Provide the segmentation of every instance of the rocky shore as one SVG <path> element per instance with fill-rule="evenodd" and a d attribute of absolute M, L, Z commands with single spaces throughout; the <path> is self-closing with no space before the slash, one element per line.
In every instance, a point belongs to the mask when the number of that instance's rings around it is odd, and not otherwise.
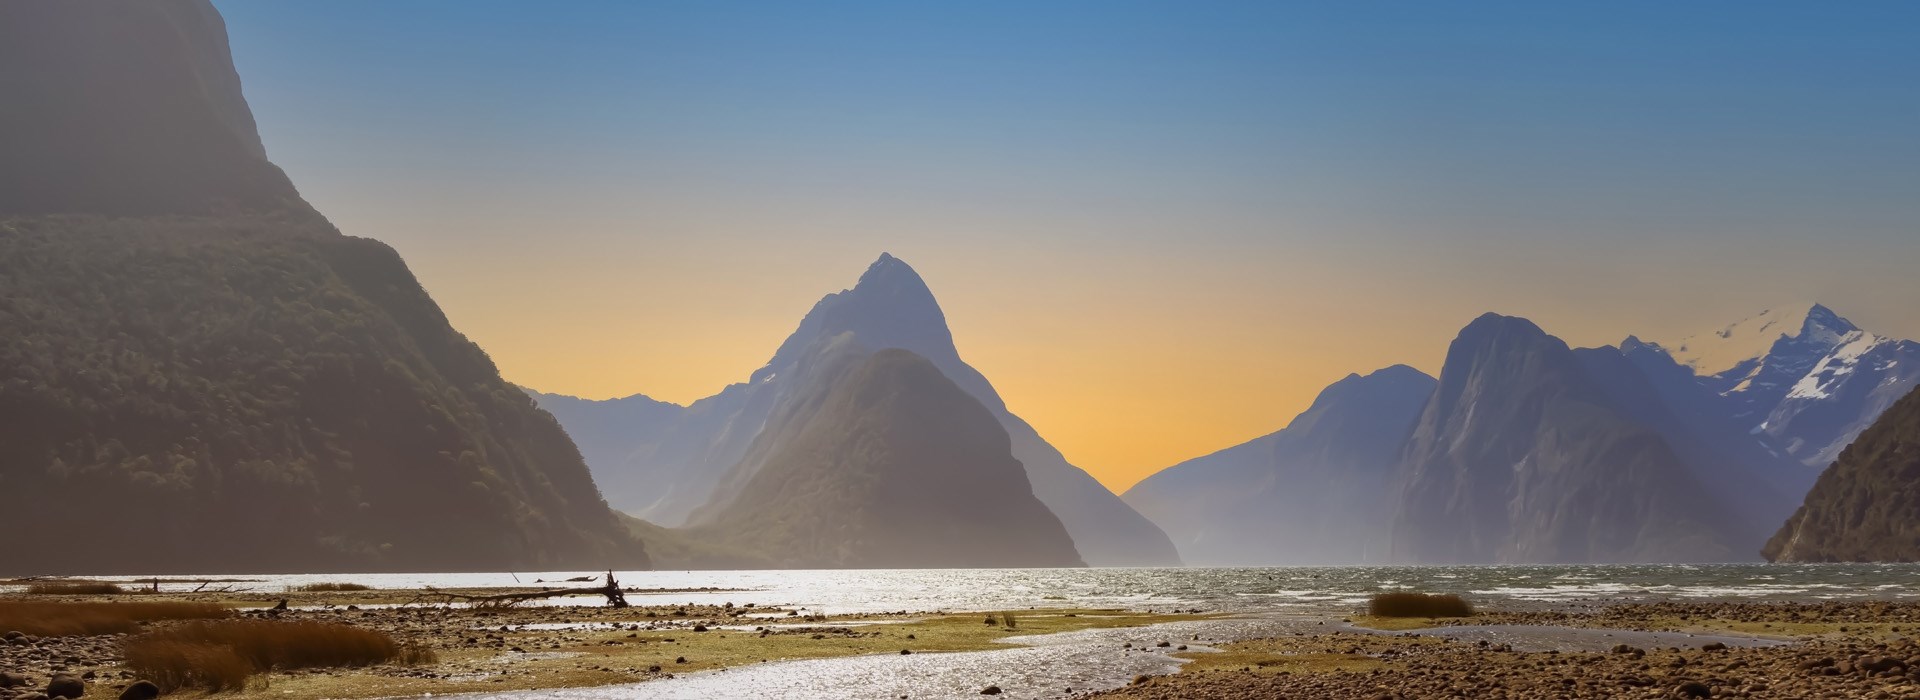
<path fill-rule="evenodd" d="M 1782 646 L 1743 648 L 1708 642 L 1699 648 L 1639 648 L 1622 644 L 1600 653 L 1530 652 L 1409 632 L 1346 631 L 1225 644 L 1217 652 L 1188 654 L 1194 661 L 1176 675 L 1138 678 L 1131 687 L 1082 697 L 1103 699 L 1171 700 L 1189 698 L 1375 700 L 1430 698 L 1825 698 L 1920 699 L 1920 644 L 1906 634 L 1920 621 L 1920 606 L 1904 603 L 1869 602 L 1804 604 L 1668 603 L 1607 606 L 1557 612 L 1492 613 L 1434 623 L 1443 625 L 1528 624 L 1647 631 L 1745 633 L 1795 641 Z"/>
<path fill-rule="evenodd" d="M 971 651 L 1001 647 L 999 638 L 1199 619 L 1196 615 L 1138 613 L 1114 610 L 1025 610 L 1015 614 L 933 611 L 824 615 L 745 600 L 717 604 L 638 604 L 625 608 L 608 607 L 594 599 L 580 599 L 588 605 L 524 605 L 489 609 L 433 603 L 446 598 L 413 592 L 376 590 L 352 592 L 193 595 L 151 594 L 71 597 L 63 600 L 89 603 L 162 599 L 234 605 L 243 619 L 341 623 L 384 632 L 406 645 L 432 651 L 432 663 L 278 671 L 256 678 L 245 692 L 216 694 L 222 698 L 270 697 L 286 700 L 385 697 L 616 685 L 673 677 L 680 674 L 794 660 L 863 655 Z M 47 700 L 51 688 L 79 691 L 88 699 L 146 692 L 138 677 L 123 666 L 122 646 L 131 635 L 37 636 L 0 631 L 0 700 Z M 52 601 L 45 596 L 0 596 L 0 600 Z M 452 594 L 497 595 L 502 591 L 492 589 Z M 699 591 L 704 600 L 731 592 Z M 286 609 L 272 609 L 285 599 Z"/>

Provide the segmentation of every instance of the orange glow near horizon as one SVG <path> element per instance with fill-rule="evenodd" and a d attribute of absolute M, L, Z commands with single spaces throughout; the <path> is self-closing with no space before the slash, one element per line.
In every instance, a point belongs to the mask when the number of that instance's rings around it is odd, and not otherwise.
<path fill-rule="evenodd" d="M 1290 257 L 1269 253 L 1174 260 L 1139 251 L 1001 255 L 931 245 L 925 250 L 891 250 L 919 270 L 942 303 L 963 358 L 987 375 L 1009 404 L 1076 464 L 1119 493 L 1159 469 L 1278 430 L 1340 376 L 1403 363 L 1435 374 L 1455 331 L 1484 310 L 1527 316 L 1575 346 L 1613 343 L 1629 334 L 1668 340 L 1744 317 L 1779 299 L 1777 286 L 1730 273 L 1702 281 L 1685 255 L 1658 267 L 1599 250 L 1520 261 L 1513 256 L 1412 249 L 1354 259 L 1330 252 Z M 760 366 L 820 296 L 849 287 L 881 248 L 808 250 L 800 243 L 781 249 L 642 256 L 505 240 L 438 251 L 429 246 L 401 246 L 424 283 L 460 329 L 486 349 L 510 381 L 542 391 L 600 399 L 640 394 L 682 405 L 715 393 Z M 1887 298 L 1825 292 L 1822 299 L 1871 330 L 1900 336 L 1920 329 Z M 1621 285 L 1612 280 L 1631 273 L 1649 284 Z M 499 284 L 517 276 L 539 284 Z"/>

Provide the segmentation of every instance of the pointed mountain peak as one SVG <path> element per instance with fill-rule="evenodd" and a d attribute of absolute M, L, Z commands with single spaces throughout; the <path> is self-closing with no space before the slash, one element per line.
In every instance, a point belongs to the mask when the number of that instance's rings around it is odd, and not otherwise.
<path fill-rule="evenodd" d="M 820 340 L 850 333 L 862 346 L 875 350 L 898 348 L 910 350 L 940 365 L 960 363 L 943 312 L 927 284 L 909 264 L 884 252 L 866 270 L 852 288 L 826 295 L 814 306 L 765 367 L 755 373 L 751 381 L 755 383 L 776 376 L 780 367 L 799 360 L 807 347 Z"/>
<path fill-rule="evenodd" d="M 1838 337 L 1861 330 L 1858 326 L 1840 316 L 1824 305 L 1815 303 L 1807 309 L 1800 333 L 1801 337 L 1810 338 Z"/>
<path fill-rule="evenodd" d="M 1677 360 L 1703 375 L 1719 374 L 1741 366 L 1752 366 L 1753 362 L 1771 353 L 1776 342 L 1786 339 L 1814 345 L 1836 345 L 1844 337 L 1861 329 L 1822 304 L 1804 302 L 1772 307 L 1752 316 L 1720 328 L 1686 337 L 1668 346 Z"/>
<path fill-rule="evenodd" d="M 931 293 L 924 281 L 914 269 L 904 261 L 884 251 L 867 269 L 861 276 L 852 291 L 857 293 L 863 291 L 881 291 L 891 293 L 909 293 L 931 297 Z"/>

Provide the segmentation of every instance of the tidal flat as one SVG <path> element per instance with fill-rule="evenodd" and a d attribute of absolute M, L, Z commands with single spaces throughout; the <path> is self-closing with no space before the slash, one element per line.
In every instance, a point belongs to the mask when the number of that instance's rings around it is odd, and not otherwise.
<path fill-rule="evenodd" d="M 234 619 L 294 623 L 334 623 L 383 632 L 407 648 L 425 650 L 426 661 L 271 671 L 254 675 L 243 690 L 214 692 L 190 686 L 169 692 L 167 697 L 272 698 L 307 700 L 506 692 L 619 685 L 788 661 L 870 655 L 939 654 L 1005 648 L 1004 639 L 1207 619 L 1207 614 L 1076 608 L 976 611 L 895 611 L 830 615 L 750 602 L 711 604 L 643 604 L 619 609 L 585 596 L 561 606 L 534 601 L 512 606 L 480 606 L 446 602 L 446 595 L 499 595 L 502 589 L 413 591 L 381 589 L 361 591 L 289 591 L 266 593 L 143 593 L 0 596 L 0 627 L 5 625 L 7 605 L 123 605 L 166 602 L 213 604 L 233 609 Z M 141 635 L 186 621 L 140 622 L 140 632 L 61 636 L 22 634 L 0 645 L 0 667 L 8 670 L 6 697 L 35 692 L 56 675 L 72 675 L 93 687 L 86 696 L 115 697 L 142 676 L 125 666 L 124 645 Z M 655 599 L 674 592 L 650 590 L 632 592 Z M 711 589 L 696 591 L 705 597 L 721 594 Z"/>

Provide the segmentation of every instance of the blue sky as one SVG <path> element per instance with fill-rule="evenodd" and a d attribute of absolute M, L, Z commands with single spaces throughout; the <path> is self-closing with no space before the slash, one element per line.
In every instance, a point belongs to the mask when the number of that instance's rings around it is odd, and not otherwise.
<path fill-rule="evenodd" d="M 1203 441 L 1269 431 L 1343 374 L 1401 362 L 1432 369 L 1453 330 L 1487 309 L 1528 316 L 1579 345 L 1685 335 L 1785 302 L 1820 299 L 1872 330 L 1920 337 L 1920 32 L 1920 3 L 1653 3 L 615 2 L 217 1 L 269 153 L 343 230 L 395 244 L 459 327 L 488 348 L 509 378 L 541 389 L 604 397 L 640 392 L 685 402 L 745 377 L 819 295 L 844 287 L 882 249 L 905 257 L 935 284 L 966 355 L 1069 454 L 1102 438 L 1084 414 L 1126 413 L 1143 425 L 1191 414 Z M 1122 441 L 1113 459 L 1152 462 L 1178 451 Z M 1339 347 L 1303 350 L 1302 324 Z"/>

